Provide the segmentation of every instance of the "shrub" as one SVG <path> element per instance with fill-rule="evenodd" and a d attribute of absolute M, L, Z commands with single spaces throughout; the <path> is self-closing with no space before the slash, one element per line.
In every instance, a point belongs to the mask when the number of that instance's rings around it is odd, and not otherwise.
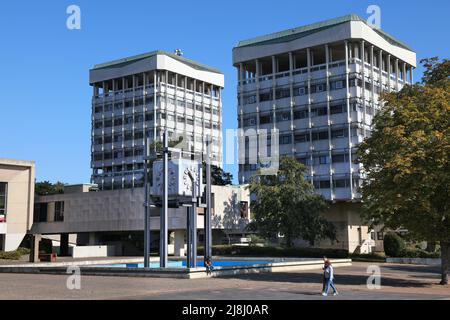
<path fill-rule="evenodd" d="M 0 252 L 0 259 L 11 260 L 19 260 L 21 257 L 22 256 L 20 252 L 18 251 L 11 251 L 9 252 Z"/>
<path fill-rule="evenodd" d="M 383 243 L 384 245 L 384 250 L 387 256 L 394 257 L 399 257 L 403 255 L 401 254 L 404 254 L 406 247 L 405 241 L 397 234 L 393 232 L 390 232 L 385 235 Z"/>
<path fill-rule="evenodd" d="M 18 260 L 24 255 L 26 255 L 30 253 L 30 251 L 29 249 L 21 247 L 14 251 L 4 252 L 0 252 L 0 259 L 11 260 Z"/>
<path fill-rule="evenodd" d="M 364 254 L 350 254 L 349 257 L 354 261 L 361 261 L 366 262 L 364 261 L 371 262 L 369 261 L 378 262 L 385 262 L 386 258 L 384 254 L 373 252 L 374 253 Z"/>
<path fill-rule="evenodd" d="M 440 253 L 438 252 L 428 252 L 424 250 L 420 249 L 414 250 L 408 249 L 404 251 L 403 251 L 401 255 L 398 257 L 411 258 L 440 258 Z"/>
<path fill-rule="evenodd" d="M 310 248 L 287 248 L 268 246 L 263 247 L 255 246 L 243 246 L 221 245 L 213 246 L 212 251 L 213 255 L 224 256 L 242 256 L 265 257 L 298 257 L 317 258 L 321 258 L 324 256 L 331 258 L 348 258 L 349 255 L 347 250 L 341 249 L 332 249 Z M 203 248 L 198 248 L 198 253 L 200 256 L 203 252 Z"/>

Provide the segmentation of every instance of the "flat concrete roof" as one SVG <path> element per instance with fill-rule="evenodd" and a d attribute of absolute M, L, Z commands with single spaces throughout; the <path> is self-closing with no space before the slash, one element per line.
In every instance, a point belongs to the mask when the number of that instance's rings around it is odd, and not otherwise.
<path fill-rule="evenodd" d="M 0 165 L 18 166 L 27 167 L 34 167 L 35 165 L 35 161 L 29 160 L 20 160 L 8 158 L 0 158 Z"/>

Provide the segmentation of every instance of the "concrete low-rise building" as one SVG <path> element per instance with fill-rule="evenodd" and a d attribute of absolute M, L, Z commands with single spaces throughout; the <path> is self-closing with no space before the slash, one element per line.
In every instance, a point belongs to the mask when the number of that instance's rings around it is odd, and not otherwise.
<path fill-rule="evenodd" d="M 16 250 L 31 227 L 33 220 L 34 179 L 35 175 L 35 163 L 32 161 L 28 161 L 0 158 L 0 251 L 12 251 Z"/>
<path fill-rule="evenodd" d="M 116 255 L 125 255 L 136 254 L 141 251 L 140 245 L 142 241 L 144 224 L 144 188 L 137 188 L 97 191 L 96 185 L 88 184 L 73 186 L 66 186 L 64 194 L 41 196 L 35 198 L 34 222 L 31 233 L 50 237 L 54 240 L 61 242 L 61 253 L 69 254 L 69 240 L 76 234 L 76 246 L 97 246 L 102 245 L 114 247 Z M 250 198 L 249 191 L 243 186 L 229 186 L 212 186 L 213 208 L 212 217 L 213 243 L 218 244 L 245 236 L 245 227 L 251 219 L 249 205 Z M 187 207 L 169 208 L 168 221 L 170 251 L 177 255 L 182 255 L 185 243 L 185 233 L 187 222 Z M 152 233 L 151 239 L 152 247 L 156 247 L 159 240 L 159 228 L 161 208 L 153 207 L 151 211 L 150 226 Z M 197 220 L 199 245 L 203 242 L 204 208 L 198 208 Z"/>

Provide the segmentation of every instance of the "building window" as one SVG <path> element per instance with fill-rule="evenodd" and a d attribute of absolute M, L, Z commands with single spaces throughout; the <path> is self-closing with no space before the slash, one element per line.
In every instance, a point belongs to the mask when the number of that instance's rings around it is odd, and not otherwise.
<path fill-rule="evenodd" d="M 272 122 L 272 117 L 269 115 L 261 115 L 260 118 L 260 124 L 267 124 Z"/>
<path fill-rule="evenodd" d="M 298 96 L 305 95 L 306 93 L 306 87 L 297 87 L 299 88 L 294 88 L 294 92 L 293 94 L 294 96 Z"/>
<path fill-rule="evenodd" d="M 240 204 L 240 215 L 241 219 L 248 219 L 249 217 L 249 209 L 248 202 L 246 201 L 241 201 Z"/>
<path fill-rule="evenodd" d="M 313 132 L 312 135 L 312 139 L 313 141 L 320 140 L 328 139 L 328 131 L 322 131 L 318 132 Z"/>
<path fill-rule="evenodd" d="M 48 203 L 36 203 L 34 207 L 34 222 L 38 223 L 41 222 L 46 222 L 47 220 L 47 213 Z"/>
<path fill-rule="evenodd" d="M 323 180 L 319 181 L 315 179 L 313 184 L 315 189 L 329 189 L 330 187 L 330 181 L 328 180 Z"/>
<path fill-rule="evenodd" d="M 277 89 L 276 92 L 276 99 L 280 99 L 288 97 L 290 97 L 290 89 L 288 88 L 284 88 L 282 89 Z"/>
<path fill-rule="evenodd" d="M 6 214 L 7 192 L 7 183 L 3 182 L 0 182 L 0 223 L 2 222 L 6 222 Z"/>
<path fill-rule="evenodd" d="M 292 140 L 290 139 L 292 138 L 291 135 L 282 135 L 284 136 L 280 136 L 280 138 L 279 142 L 281 145 L 286 144 L 290 144 Z"/>
<path fill-rule="evenodd" d="M 278 121 L 286 121 L 290 120 L 290 112 L 279 112 L 277 115 Z"/>
<path fill-rule="evenodd" d="M 256 119 L 255 117 L 251 117 L 249 118 L 245 118 L 244 121 L 244 126 L 252 126 L 256 124 Z"/>
<path fill-rule="evenodd" d="M 350 179 L 336 179 L 338 180 L 333 180 L 333 187 L 336 188 L 346 188 L 350 187 Z"/>
<path fill-rule="evenodd" d="M 346 137 L 348 132 L 347 129 L 334 129 L 336 130 L 332 130 L 331 133 L 332 138 L 341 138 Z"/>
<path fill-rule="evenodd" d="M 319 165 L 328 164 L 329 162 L 329 156 L 324 155 L 322 156 L 314 157 L 314 163 L 315 165 Z"/>
<path fill-rule="evenodd" d="M 270 90 L 269 92 L 261 93 L 260 94 L 260 100 L 261 102 L 266 101 L 272 100 L 272 93 Z"/>
<path fill-rule="evenodd" d="M 248 96 L 244 96 L 244 99 L 243 104 L 251 104 L 256 103 L 256 95 L 250 95 Z"/>
<path fill-rule="evenodd" d="M 64 220 L 64 201 L 56 201 L 55 204 L 55 216 L 54 221 L 59 222 L 65 221 Z"/>
<path fill-rule="evenodd" d="M 332 155 L 332 159 L 333 163 L 339 163 L 348 162 L 349 160 L 349 155 L 347 154 L 335 154 L 337 155 Z"/>
<path fill-rule="evenodd" d="M 309 133 L 304 133 L 302 134 L 296 134 L 294 137 L 296 143 L 307 142 L 309 141 L 309 137 L 310 137 Z"/>
<path fill-rule="evenodd" d="M 335 114 L 347 112 L 346 111 L 345 105 L 339 104 L 341 105 L 336 105 L 330 106 L 330 114 Z"/>
<path fill-rule="evenodd" d="M 294 111 L 294 119 L 300 119 L 307 118 L 308 116 L 308 110 L 301 110 L 299 111 Z"/>

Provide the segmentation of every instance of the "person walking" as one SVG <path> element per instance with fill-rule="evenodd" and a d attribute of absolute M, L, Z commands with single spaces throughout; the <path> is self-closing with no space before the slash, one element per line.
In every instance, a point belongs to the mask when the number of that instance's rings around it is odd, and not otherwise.
<path fill-rule="evenodd" d="M 338 292 L 334 284 L 334 271 L 331 262 L 327 259 L 325 262 L 324 276 L 325 280 L 325 289 L 323 293 L 322 294 L 323 296 L 327 296 L 330 287 L 333 288 L 334 293 L 333 294 L 334 296 L 338 295 Z"/>

